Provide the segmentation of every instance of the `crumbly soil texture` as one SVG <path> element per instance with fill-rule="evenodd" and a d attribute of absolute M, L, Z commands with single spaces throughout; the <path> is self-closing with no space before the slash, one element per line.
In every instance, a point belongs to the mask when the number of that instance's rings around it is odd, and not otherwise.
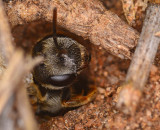
<path fill-rule="evenodd" d="M 118 97 L 118 94 L 120 90 L 120 85 L 124 83 L 126 75 L 130 62 L 129 60 L 122 60 L 114 56 L 107 53 L 104 49 L 100 47 L 94 46 L 92 49 L 92 58 L 89 69 L 90 71 L 90 76 L 95 79 L 95 84 L 97 87 L 97 95 L 95 99 L 91 102 L 83 106 L 73 110 L 69 111 L 62 116 L 53 117 L 49 120 L 42 123 L 39 126 L 41 130 L 47 130 L 45 129 L 52 130 L 60 129 L 73 130 L 87 130 L 108 129 L 131 130 L 135 129 L 139 130 L 144 129 L 148 130 L 152 129 L 156 130 L 160 129 L 160 82 L 159 56 L 159 54 L 157 54 L 156 60 L 154 65 L 152 66 L 150 75 L 146 86 L 144 90 L 143 95 L 137 109 L 136 113 L 131 116 L 123 113 L 117 109 L 116 105 Z"/>
<path fill-rule="evenodd" d="M 89 72 L 87 75 L 89 79 L 90 78 L 94 80 L 94 84 L 97 88 L 97 95 L 93 101 L 85 105 L 67 112 L 64 115 L 51 117 L 47 119 L 39 116 L 36 117 L 39 123 L 40 130 L 58 130 L 56 129 L 63 130 L 83 130 L 112 129 L 118 129 L 123 130 L 127 129 L 129 130 L 136 129 L 140 129 L 138 130 L 144 129 L 148 130 L 152 129 L 156 130 L 160 129 L 160 76 L 160 61 L 159 63 L 160 56 L 160 52 L 158 51 L 154 64 L 151 68 L 151 72 L 147 83 L 144 88 L 142 97 L 138 106 L 137 110 L 135 114 L 127 115 L 122 112 L 116 106 L 119 92 L 121 88 L 120 86 L 125 82 L 126 75 L 130 64 L 130 60 L 126 60 L 118 58 L 108 53 L 106 50 L 99 46 L 92 45 L 88 40 L 84 40 L 80 37 L 70 34 L 69 36 L 73 37 L 76 40 L 86 46 L 91 52 L 91 61 L 89 67 L 87 68 Z M 25 27 L 19 26 L 11 31 L 15 39 L 17 46 L 21 46 L 24 50 L 31 51 L 31 47 L 29 43 L 35 43 L 36 39 L 43 36 L 42 32 L 43 33 L 47 34 L 52 32 L 51 29 L 51 24 L 45 24 L 37 23 L 32 23 Z M 36 34 L 34 32 L 41 32 Z"/>
<path fill-rule="evenodd" d="M 51 117 L 47 120 L 41 117 L 37 116 L 38 120 L 44 120 L 39 122 L 39 126 L 40 130 L 102 130 L 135 130 L 139 130 L 143 129 L 148 130 L 160 130 L 160 69 L 160 61 L 159 63 L 160 55 L 160 51 L 158 51 L 154 64 L 151 68 L 151 72 L 147 83 L 144 88 L 142 97 L 138 106 L 137 111 L 133 114 L 127 115 L 122 112 L 116 106 L 119 92 L 121 88 L 120 86 L 124 83 L 128 69 L 130 64 L 130 60 L 123 60 L 112 55 L 107 52 L 106 50 L 99 46 L 92 45 L 87 40 L 88 44 L 91 51 L 91 55 L 92 57 L 91 62 L 88 69 L 90 72 L 87 76 L 95 81 L 95 85 L 97 88 L 97 95 L 93 101 L 83 106 L 74 109 L 69 111 L 62 115 Z M 43 24 L 38 21 L 27 26 L 21 27 L 23 26 L 18 26 L 12 30 L 12 32 L 15 42 L 18 47 L 20 46 L 29 52 L 31 48 L 30 43 L 36 43 L 37 39 L 47 34 L 52 32 L 52 23 L 47 24 Z M 120 16 L 124 12 L 118 10 Z M 81 37 L 77 39 L 82 39 Z M 35 31 L 37 27 L 37 31 Z"/>

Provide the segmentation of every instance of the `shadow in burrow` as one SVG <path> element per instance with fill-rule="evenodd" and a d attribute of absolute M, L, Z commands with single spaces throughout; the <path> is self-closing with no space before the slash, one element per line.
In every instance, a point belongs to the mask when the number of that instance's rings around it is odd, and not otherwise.
<path fill-rule="evenodd" d="M 58 26 L 57 30 L 58 34 L 70 37 L 77 41 L 81 44 L 84 45 L 91 54 L 91 61 L 87 69 L 85 69 L 83 73 L 80 75 L 75 84 L 75 87 L 76 93 L 80 93 L 83 89 L 87 88 L 91 84 L 97 87 L 97 95 L 93 101 L 91 102 L 97 104 L 95 103 L 101 102 L 101 105 L 102 104 L 107 101 L 107 103 L 113 104 L 114 100 L 116 100 L 117 96 L 117 90 L 121 83 L 125 80 L 125 76 L 130 62 L 129 60 L 122 60 L 106 52 L 102 47 L 98 46 L 96 46 L 90 43 L 89 40 L 85 40 L 81 37 L 74 34 L 63 28 Z M 52 34 L 52 23 L 47 23 L 44 21 L 39 20 L 34 22 L 23 25 L 19 25 L 13 28 L 12 32 L 16 46 L 22 48 L 25 52 L 25 54 L 31 54 L 32 49 L 38 41 L 39 41 L 43 38 Z M 62 115 L 62 116 L 68 111 L 73 109 L 68 109 L 66 110 L 53 116 Z M 47 118 L 43 114 L 39 117 L 45 118 L 43 121 L 51 118 Z M 50 115 L 48 112 L 47 115 L 49 114 Z M 102 100 L 104 101 L 99 101 Z M 72 108 L 75 109 L 77 108 Z"/>

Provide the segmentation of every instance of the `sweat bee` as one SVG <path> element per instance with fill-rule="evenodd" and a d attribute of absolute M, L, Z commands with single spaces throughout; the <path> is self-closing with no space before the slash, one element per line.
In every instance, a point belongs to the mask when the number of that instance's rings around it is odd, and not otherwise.
<path fill-rule="evenodd" d="M 34 47 L 32 53 L 33 57 L 41 56 L 45 59 L 33 69 L 33 77 L 34 83 L 28 89 L 28 93 L 30 97 L 32 97 L 31 101 L 32 105 L 36 105 L 36 112 L 39 113 L 44 112 L 48 112 L 54 114 L 64 109 L 78 107 L 87 103 L 91 101 L 95 96 L 96 88 L 91 86 L 90 87 L 85 84 L 79 84 L 78 77 L 84 80 L 79 82 L 85 82 L 86 78 L 82 76 L 79 76 L 88 65 L 90 61 L 90 54 L 85 47 L 76 41 L 71 38 L 64 36 L 60 36 L 56 34 L 57 18 L 57 10 L 55 7 L 53 10 L 53 32 L 52 36 L 47 37 L 39 41 Z"/>

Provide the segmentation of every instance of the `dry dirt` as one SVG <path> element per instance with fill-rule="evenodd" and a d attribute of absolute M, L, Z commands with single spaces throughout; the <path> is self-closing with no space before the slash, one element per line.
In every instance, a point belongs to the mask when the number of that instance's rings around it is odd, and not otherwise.
<path fill-rule="evenodd" d="M 149 130 L 152 129 L 156 130 L 160 129 L 160 111 L 159 113 L 160 107 L 160 78 L 159 73 L 160 75 L 158 56 L 156 59 L 156 64 L 152 66 L 150 76 L 147 84 L 144 90 L 143 97 L 140 102 L 137 112 L 132 116 L 126 115 L 120 111 L 116 108 L 116 104 L 118 95 L 119 87 L 123 82 L 125 78 L 130 61 L 126 60 L 122 60 L 111 55 L 107 53 L 101 48 L 93 47 L 92 50 L 92 60 L 90 66 L 91 75 L 96 79 L 96 84 L 98 91 L 98 93 L 94 101 L 88 104 L 74 110 L 69 111 L 63 116 L 59 116 L 51 118 L 50 120 L 45 122 L 40 125 L 40 129 L 43 130 L 67 129 L 72 130 L 87 130 L 92 129 L 90 130 L 105 129 L 121 129 L 119 130 L 128 129 L 128 130 L 135 129 L 145 129 Z"/>
<path fill-rule="evenodd" d="M 115 129 L 122 130 L 126 129 L 127 130 L 135 130 L 133 129 L 139 130 L 143 129 L 148 130 L 156 130 L 160 129 L 160 69 L 160 61 L 159 63 L 160 56 L 160 52 L 158 52 L 157 57 L 153 66 L 152 66 L 150 75 L 146 86 L 145 87 L 140 103 L 136 112 L 133 116 L 127 115 L 118 110 L 116 106 L 120 85 L 124 82 L 126 75 L 130 62 L 130 60 L 122 60 L 108 53 L 102 48 L 98 46 L 92 46 L 92 59 L 89 68 L 90 72 L 89 76 L 95 79 L 95 84 L 97 87 L 97 96 L 92 102 L 87 104 L 83 106 L 67 112 L 63 116 L 59 116 L 53 117 L 43 123 L 39 123 L 40 130 L 94 130 L 109 129 L 113 130 Z M 42 37 L 41 33 L 35 35 L 34 26 L 32 26 L 30 31 L 27 27 L 19 27 L 16 29 L 19 31 L 13 30 L 13 35 L 17 44 L 21 44 L 25 50 L 29 50 L 28 45 L 30 43 L 35 42 L 38 37 Z M 39 32 L 44 32 L 42 24 L 38 25 L 36 22 Z M 125 17 L 121 14 L 124 12 L 117 10 L 119 11 L 112 10 L 120 16 Z M 50 27 L 45 23 L 46 32 L 51 32 Z M 34 38 L 32 40 L 30 36 Z M 19 34 L 25 35 L 23 36 Z M 31 34 L 29 35 L 25 34 Z"/>

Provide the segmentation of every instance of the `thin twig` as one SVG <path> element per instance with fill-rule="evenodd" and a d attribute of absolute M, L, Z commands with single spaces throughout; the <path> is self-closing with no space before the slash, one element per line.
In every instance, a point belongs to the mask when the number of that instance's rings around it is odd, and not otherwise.
<path fill-rule="evenodd" d="M 14 101 L 15 102 L 14 98 L 17 93 L 18 100 L 19 102 L 19 96 L 20 98 L 22 94 L 25 98 L 20 99 L 23 106 L 23 108 L 18 106 L 21 104 L 14 104 L 18 109 L 19 110 L 16 114 L 18 115 L 20 112 L 20 116 L 16 116 L 20 119 L 25 123 L 23 128 L 27 130 L 33 130 L 37 129 L 36 123 L 33 117 L 33 113 L 31 113 L 31 108 L 29 108 L 29 104 L 27 100 L 26 101 L 27 95 L 28 94 L 21 91 L 16 90 L 18 89 L 22 89 L 23 91 L 24 87 L 22 84 L 24 76 L 38 63 L 42 60 L 41 58 L 37 58 L 33 60 L 23 54 L 22 50 L 15 49 L 13 45 L 12 38 L 10 30 L 7 19 L 5 15 L 4 10 L 2 3 L 2 1 L 0 0 L 0 47 L 1 45 L 0 52 L 0 65 L 4 65 L 4 67 L 5 71 L 2 73 L 0 83 L 0 124 L 3 123 L 3 126 L 0 126 L 1 128 L 0 129 L 15 129 L 15 123 L 17 123 L 16 120 L 12 120 L 12 117 L 8 115 L 14 113 L 13 108 L 9 109 L 7 107 L 13 106 Z M 22 111 L 28 115 L 26 116 L 22 115 Z M 3 112 L 10 112 L 8 113 L 1 113 Z M 19 125 L 18 123 L 17 126 Z M 9 126 L 11 127 L 6 127 Z"/>
<path fill-rule="evenodd" d="M 17 95 L 16 93 L 17 97 L 17 104 L 18 110 L 20 114 L 20 115 L 22 118 L 24 122 L 24 128 L 27 130 L 38 130 L 37 128 L 37 124 L 34 122 L 36 122 L 33 111 L 31 111 L 31 106 L 30 106 L 28 98 L 26 94 L 27 93 L 25 88 L 24 85 L 24 84 L 21 85 L 24 87 L 22 87 L 17 90 Z"/>
<path fill-rule="evenodd" d="M 0 0 L 0 47 L 1 45 L 0 49 L 0 53 L 3 52 L 3 58 L 4 56 L 3 60 L 5 59 L 6 61 L 7 59 L 6 64 L 9 62 L 7 62 L 13 53 L 14 49 L 13 45 L 12 44 L 12 39 L 11 32 L 9 27 L 8 20 L 6 18 L 4 10 L 2 3 L 2 1 Z"/>
<path fill-rule="evenodd" d="M 143 27 L 138 44 L 138 45 L 135 52 L 130 66 L 127 74 L 126 81 L 126 82 L 121 91 L 119 96 L 118 107 L 121 107 L 124 112 L 127 113 L 131 114 L 135 112 L 137 105 L 141 96 L 141 93 L 143 90 L 149 75 L 150 69 L 155 57 L 160 41 L 160 38 L 156 37 L 155 34 L 155 33 L 160 31 L 160 5 L 151 4 L 148 8 L 147 11 L 146 16 Z"/>

